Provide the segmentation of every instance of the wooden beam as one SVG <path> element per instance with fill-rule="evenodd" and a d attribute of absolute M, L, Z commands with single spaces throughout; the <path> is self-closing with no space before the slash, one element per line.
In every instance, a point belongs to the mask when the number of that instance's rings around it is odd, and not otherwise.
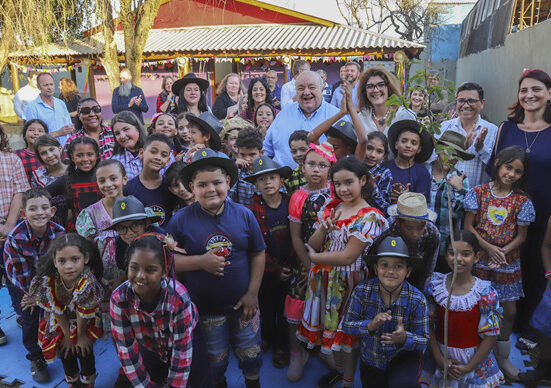
<path fill-rule="evenodd" d="M 94 66 L 92 63 L 89 68 L 88 75 L 88 82 L 89 92 L 89 96 L 93 98 L 96 98 L 95 80 L 94 73 Z"/>
<path fill-rule="evenodd" d="M 12 63 L 10 63 L 10 67 L 12 80 L 12 84 L 14 93 L 16 93 L 20 88 L 18 73 L 18 70 L 16 66 Z"/>

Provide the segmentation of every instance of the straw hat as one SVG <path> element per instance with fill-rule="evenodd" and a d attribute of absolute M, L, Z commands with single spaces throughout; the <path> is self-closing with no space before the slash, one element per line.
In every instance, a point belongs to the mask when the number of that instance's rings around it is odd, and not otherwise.
<path fill-rule="evenodd" d="M 420 193 L 409 192 L 399 195 L 397 203 L 388 207 L 387 211 L 389 215 L 395 217 L 419 220 L 426 220 L 434 222 L 437 218 L 437 214 L 433 210 L 428 209 L 426 200 L 424 195 Z"/>
<path fill-rule="evenodd" d="M 466 137 L 462 134 L 458 132 L 451 130 L 446 130 L 437 141 L 437 144 L 441 144 L 452 148 L 455 154 L 465 161 L 470 160 L 474 158 L 473 154 L 467 152 L 466 141 Z"/>

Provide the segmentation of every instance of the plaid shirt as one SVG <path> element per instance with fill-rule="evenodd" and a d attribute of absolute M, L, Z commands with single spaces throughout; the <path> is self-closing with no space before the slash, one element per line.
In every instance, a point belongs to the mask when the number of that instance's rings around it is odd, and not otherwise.
<path fill-rule="evenodd" d="M 390 195 L 392 184 L 392 175 L 391 171 L 383 166 L 384 162 L 380 162 L 380 163 L 372 167 L 369 171 L 370 175 L 374 180 L 378 175 L 379 177 L 376 182 L 376 186 L 372 194 L 374 205 L 386 215 L 387 215 L 387 209 L 391 202 Z"/>
<path fill-rule="evenodd" d="M 260 195 L 255 193 L 252 198 L 252 200 L 248 207 L 253 213 L 259 224 L 266 245 L 270 244 L 268 225 L 266 223 L 266 204 Z M 289 251 L 289 257 L 271 257 L 269 253 L 270 249 L 266 249 L 265 272 L 273 272 L 280 271 L 281 267 L 286 265 L 295 252 L 293 250 Z M 285 193 L 281 193 L 282 197 L 282 200 L 286 201 L 288 206 L 290 201 L 290 195 Z M 290 243 L 290 233 L 289 235 L 289 245 Z"/>
<path fill-rule="evenodd" d="M 117 347 L 118 355 L 126 375 L 134 387 L 148 387 L 156 386 L 151 380 L 143 364 L 139 349 L 139 344 L 148 350 L 159 355 L 161 361 L 170 363 L 166 386 L 173 387 L 186 387 L 192 359 L 192 333 L 198 320 L 197 310 L 184 286 L 179 283 L 163 279 L 161 283 L 161 292 L 160 299 L 154 310 L 150 313 L 146 311 L 140 299 L 135 294 L 128 280 L 117 288 L 112 294 L 110 308 L 112 334 Z"/>
<path fill-rule="evenodd" d="M 33 174 L 33 170 L 38 169 L 41 165 L 41 164 L 37 157 L 35 153 L 25 148 L 26 149 L 20 149 L 13 152 L 21 159 L 21 160 L 28 179 L 29 183 L 31 182 L 31 178 Z"/>
<path fill-rule="evenodd" d="M 301 187 L 307 184 L 306 178 L 302 170 L 301 166 L 297 166 L 293 171 L 291 176 L 285 180 L 285 187 L 288 193 L 291 195 Z"/>
<path fill-rule="evenodd" d="M 429 313 L 427 300 L 420 291 L 405 281 L 399 296 L 390 306 L 386 306 L 379 293 L 379 281 L 377 277 L 360 283 L 353 291 L 343 322 L 343 331 L 348 334 L 359 337 L 361 346 L 361 360 L 367 364 L 383 370 L 387 368 L 388 363 L 402 350 L 411 351 L 424 351 L 427 346 L 429 338 Z M 390 333 L 396 330 L 397 322 L 399 317 L 403 318 L 403 323 L 406 334 L 406 339 L 404 345 L 382 345 L 380 336 L 384 333 Z M 368 331 L 368 324 L 377 314 L 391 310 L 392 320 L 384 323 L 380 328 L 373 332 Z"/>
<path fill-rule="evenodd" d="M 65 233 L 65 229 L 61 226 L 51 221 L 48 222 L 45 234 L 42 238 L 35 236 L 32 232 L 28 221 L 24 220 L 15 226 L 8 235 L 4 247 L 4 258 L 7 276 L 13 284 L 25 293 L 28 292 L 32 280 L 36 273 L 36 268 L 39 258 L 44 257 L 51 242 L 56 236 Z"/>
<path fill-rule="evenodd" d="M 137 176 L 142 172 L 143 168 L 143 162 L 139 155 L 134 156 L 130 151 L 124 149 L 123 153 L 117 154 L 112 154 L 112 159 L 115 159 L 121 162 L 125 168 L 128 180 L 130 180 Z"/>
<path fill-rule="evenodd" d="M 23 164 L 19 158 L 14 154 L 0 151 L 0 225 L 5 224 L 10 208 L 11 200 L 16 193 L 24 192 L 31 188 L 24 169 Z"/>
<path fill-rule="evenodd" d="M 231 199 L 235 202 L 247 206 L 250 204 L 253 195 L 257 190 L 255 185 L 244 180 L 243 178 L 251 175 L 244 169 L 239 169 L 238 175 L 238 179 L 235 185 L 230 189 L 229 194 Z"/>
<path fill-rule="evenodd" d="M 113 149 L 115 142 L 115 138 L 112 131 L 110 127 L 104 126 L 102 123 L 101 127 L 102 129 L 99 135 L 99 141 L 100 155 L 102 160 L 111 158 L 113 154 Z M 68 144 L 73 140 L 80 137 L 84 136 L 88 136 L 83 128 L 82 128 L 69 137 L 66 144 Z"/>

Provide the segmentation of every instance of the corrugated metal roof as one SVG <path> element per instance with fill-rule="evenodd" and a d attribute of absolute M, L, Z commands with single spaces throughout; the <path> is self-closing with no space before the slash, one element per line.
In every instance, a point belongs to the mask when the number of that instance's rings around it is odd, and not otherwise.
<path fill-rule="evenodd" d="M 326 52 L 334 53 L 386 49 L 394 50 L 406 48 L 421 49 L 425 47 L 416 43 L 348 26 L 338 25 L 331 27 L 309 24 L 260 24 L 256 25 L 229 25 L 155 29 L 150 31 L 143 55 L 176 53 L 192 56 L 219 55 L 237 56 L 242 55 L 260 55 L 268 53 L 299 52 L 322 54 Z M 50 44 L 47 48 L 49 56 L 95 56 L 103 52 L 103 38 L 101 33 L 81 41 L 70 41 L 67 48 L 61 44 Z M 122 31 L 116 31 L 115 38 L 119 53 L 124 54 L 124 39 Z M 38 48 L 31 52 L 11 54 L 15 56 L 39 55 Z"/>

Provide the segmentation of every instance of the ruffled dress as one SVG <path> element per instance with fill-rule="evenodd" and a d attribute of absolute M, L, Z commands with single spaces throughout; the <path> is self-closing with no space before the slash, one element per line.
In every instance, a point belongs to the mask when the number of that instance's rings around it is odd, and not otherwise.
<path fill-rule="evenodd" d="M 511 192 L 504 197 L 495 196 L 489 184 L 483 184 L 470 190 L 465 197 L 464 206 L 465 211 L 476 213 L 474 225 L 476 230 L 483 240 L 498 247 L 504 247 L 516 237 L 519 226 L 526 226 L 535 221 L 535 211 L 532 202 L 527 196 L 517 193 Z M 521 278 L 520 249 L 516 248 L 505 256 L 507 264 L 495 269 L 489 267 L 489 255 L 485 250 L 481 249 L 478 254 L 479 260 L 475 268 L 475 275 L 484 280 L 490 280 L 498 294 L 500 302 L 514 301 L 524 297 Z"/>
<path fill-rule="evenodd" d="M 103 334 L 99 305 L 104 297 L 103 287 L 86 266 L 73 290 L 67 290 L 61 280 L 59 273 L 52 275 L 34 278 L 30 286 L 29 294 L 35 297 L 39 307 L 43 309 L 43 315 L 39 323 L 38 339 L 46 361 L 50 362 L 54 360 L 57 354 L 58 345 L 63 339 L 64 335 L 55 315 L 66 314 L 70 325 L 71 342 L 76 343 L 77 337 L 77 314 L 88 320 L 87 337 L 93 342 Z"/>
<path fill-rule="evenodd" d="M 300 224 L 302 240 L 306 243 L 314 232 L 318 213 L 331 198 L 331 191 L 329 187 L 320 190 L 308 191 L 302 187 L 292 195 L 289 205 L 289 214 L 288 219 L 292 222 Z M 304 268 L 298 256 L 293 264 L 288 292 L 285 303 L 285 313 L 287 320 L 290 324 L 300 324 L 304 310 L 304 301 L 306 293 L 308 268 Z"/>
<path fill-rule="evenodd" d="M 105 230 L 112 225 L 112 220 L 105 208 L 102 201 L 100 200 L 81 211 L 76 221 L 76 230 L 78 234 L 86 238 L 93 237 L 99 251 L 103 266 L 103 279 L 108 280 L 112 280 L 120 277 L 124 272 L 117 267 L 116 260 L 116 238 L 119 234 L 113 230 Z M 109 307 L 110 295 L 106 295 L 101 306 L 103 319 L 103 328 L 105 332 L 110 332 L 110 322 Z"/>
<path fill-rule="evenodd" d="M 364 207 L 357 214 L 347 219 L 337 221 L 337 228 L 328 234 L 322 251 L 343 251 L 352 236 L 367 244 L 365 250 L 352 264 L 344 266 L 335 266 L 314 264 L 310 269 L 303 316 L 296 336 L 310 348 L 321 346 L 321 351 L 325 353 L 342 350 L 349 351 L 358 346 L 358 338 L 344 333 L 342 329 L 342 322 L 349 299 L 355 286 L 367 277 L 367 268 L 362 261 L 362 255 L 366 254 L 373 241 L 388 227 L 386 219 L 380 211 L 371 207 Z M 330 201 L 318 214 L 318 222 L 329 217 L 332 209 L 337 210 L 341 200 L 337 198 Z"/>
<path fill-rule="evenodd" d="M 467 364 L 474 355 L 483 338 L 487 336 L 498 336 L 500 332 L 500 310 L 497 293 L 489 282 L 475 277 L 475 283 L 469 293 L 461 296 L 452 296 L 450 304 L 448 327 L 448 357 L 458 361 L 463 364 Z M 430 318 L 441 351 L 444 352 L 444 315 L 449 293 L 446 286 L 446 278 L 452 274 L 433 273 L 427 282 L 425 288 L 425 295 L 428 301 Z M 448 387 L 457 388 L 491 388 L 498 387 L 505 382 L 492 351 L 491 350 L 487 357 L 471 372 L 463 376 L 458 380 L 448 380 Z M 429 347 L 425 353 L 423 360 L 423 369 L 421 373 L 420 383 L 422 387 L 443 388 L 443 371 L 437 367 Z"/>

